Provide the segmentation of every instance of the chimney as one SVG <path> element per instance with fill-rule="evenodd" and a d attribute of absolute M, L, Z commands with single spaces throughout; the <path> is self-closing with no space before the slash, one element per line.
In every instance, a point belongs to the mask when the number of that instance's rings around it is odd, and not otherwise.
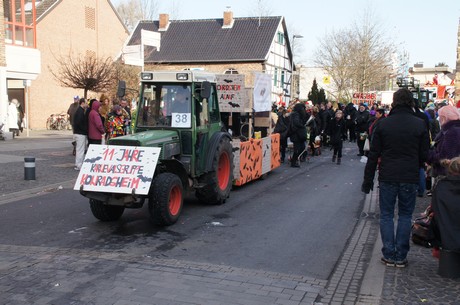
<path fill-rule="evenodd" d="M 224 13 L 223 28 L 232 28 L 234 21 L 233 16 L 233 12 L 231 11 L 225 11 Z"/>
<path fill-rule="evenodd" d="M 169 20 L 169 15 L 167 14 L 160 14 L 159 17 L 159 31 L 166 31 L 168 28 L 170 23 Z"/>

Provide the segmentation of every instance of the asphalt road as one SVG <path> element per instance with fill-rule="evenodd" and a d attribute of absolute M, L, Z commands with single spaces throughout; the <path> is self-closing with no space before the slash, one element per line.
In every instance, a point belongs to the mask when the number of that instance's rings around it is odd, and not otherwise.
<path fill-rule="evenodd" d="M 364 196 L 359 189 L 364 165 L 356 158 L 356 145 L 346 143 L 341 166 L 337 166 L 330 161 L 331 153 L 325 150 L 322 156 L 313 158 L 309 163 L 303 163 L 301 169 L 291 168 L 285 165 L 269 174 L 267 178 L 233 190 L 227 203 L 221 206 L 205 206 L 192 197 L 188 198 L 179 222 L 172 226 L 164 228 L 156 227 L 150 223 L 147 208 L 126 210 L 120 221 L 109 223 L 98 222 L 91 214 L 87 200 L 76 191 L 65 189 L 32 198 L 0 205 L 0 244 L 9 245 L 39 246 L 111 251 L 129 254 L 218 264 L 276 272 L 305 275 L 326 280 L 331 273 L 353 231 L 363 204 Z"/>

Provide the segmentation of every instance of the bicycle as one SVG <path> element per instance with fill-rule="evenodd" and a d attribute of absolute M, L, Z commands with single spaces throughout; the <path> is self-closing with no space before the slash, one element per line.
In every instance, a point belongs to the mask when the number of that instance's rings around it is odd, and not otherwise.
<path fill-rule="evenodd" d="M 70 130 L 71 128 L 70 123 L 67 119 L 66 116 L 68 116 L 64 113 L 59 113 L 61 114 L 51 114 L 48 118 L 46 122 L 46 129 L 49 130 L 63 130 L 65 129 Z"/>

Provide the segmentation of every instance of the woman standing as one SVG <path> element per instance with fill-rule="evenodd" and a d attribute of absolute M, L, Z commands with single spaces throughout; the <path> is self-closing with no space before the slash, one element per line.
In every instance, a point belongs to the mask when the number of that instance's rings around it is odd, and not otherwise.
<path fill-rule="evenodd" d="M 274 129 L 274 133 L 279 133 L 280 135 L 280 163 L 284 163 L 285 159 L 285 155 L 287 146 L 287 141 L 289 130 L 289 119 L 287 111 L 283 106 L 281 106 L 278 112 L 278 118 Z"/>
<path fill-rule="evenodd" d="M 312 156 L 319 155 L 321 154 L 319 145 L 317 143 L 315 146 L 315 139 L 316 137 L 321 135 L 321 121 L 318 114 L 319 110 L 317 106 L 312 107 L 311 115 L 306 124 L 309 129 L 309 146 L 311 150 L 311 154 Z M 316 151 L 316 148 L 318 148 L 318 151 Z"/>
<path fill-rule="evenodd" d="M 291 161 L 291 167 L 300 167 L 298 158 L 305 149 L 305 143 L 307 136 L 306 127 L 305 125 L 307 120 L 307 116 L 305 104 L 299 103 L 294 105 L 293 111 L 290 116 L 290 122 L 291 132 L 290 139 L 293 143 L 294 148 L 294 152 Z"/>
<path fill-rule="evenodd" d="M 91 110 L 89 114 L 88 121 L 88 144 L 102 144 L 102 140 L 105 133 L 105 129 L 101 117 L 99 113 L 100 106 L 100 102 L 95 99 L 90 101 L 91 106 Z"/>
<path fill-rule="evenodd" d="M 450 104 L 439 109 L 438 114 L 441 127 L 441 130 L 434 140 L 434 148 L 429 153 L 428 162 L 432 167 L 432 177 L 438 179 L 446 175 L 446 169 L 441 165 L 440 161 L 444 159 L 451 159 L 460 156 L 460 115 L 456 108 Z"/>

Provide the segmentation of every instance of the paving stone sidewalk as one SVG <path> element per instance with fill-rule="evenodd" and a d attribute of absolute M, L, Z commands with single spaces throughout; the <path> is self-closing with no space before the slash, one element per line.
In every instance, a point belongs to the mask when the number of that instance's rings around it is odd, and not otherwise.
<path fill-rule="evenodd" d="M 438 259 L 434 258 L 430 249 L 411 243 L 411 248 L 408 256 L 409 266 L 403 269 L 387 267 L 385 273 L 381 304 L 410 305 L 420 304 L 433 305 L 441 305 L 445 304 L 456 305 L 460 305 L 460 279 L 454 279 L 444 278 L 438 275 Z M 431 201 L 431 197 L 417 198 L 416 208 L 414 215 L 415 216 L 424 211 Z"/>

